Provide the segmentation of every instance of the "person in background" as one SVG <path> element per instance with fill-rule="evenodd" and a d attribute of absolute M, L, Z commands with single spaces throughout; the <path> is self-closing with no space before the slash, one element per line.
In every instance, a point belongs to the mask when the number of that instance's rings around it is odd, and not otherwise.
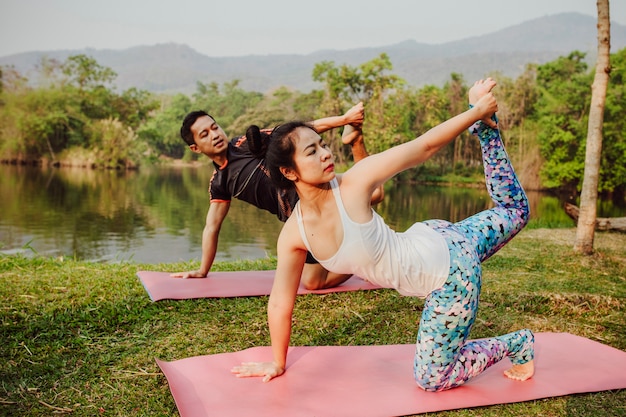
<path fill-rule="evenodd" d="M 202 255 L 200 269 L 192 271 L 177 272 L 170 275 L 176 278 L 202 278 L 207 277 L 215 259 L 221 226 L 227 216 L 232 198 L 236 198 L 268 211 L 284 222 L 289 217 L 298 198 L 296 190 L 282 190 L 275 187 L 271 182 L 265 160 L 258 155 L 263 149 L 257 149 L 243 136 L 239 136 L 229 141 L 224 131 L 213 117 L 203 110 L 189 112 L 184 119 L 180 131 L 181 137 L 193 152 L 205 155 L 211 159 L 215 170 L 209 185 L 210 204 L 202 236 Z M 362 133 L 362 125 L 364 118 L 364 107 L 361 101 L 342 115 L 323 118 L 311 122 L 312 128 L 320 134 L 334 128 L 344 127 L 342 142 L 351 147 L 355 163 L 368 156 Z M 353 274 L 340 274 L 330 273 L 309 256 L 302 273 L 302 285 L 309 290 L 329 288 L 339 285 L 348 279 Z M 382 186 L 372 193 L 372 203 L 382 202 L 383 192 Z M 268 135 L 272 130 L 263 130 L 261 134 Z"/>
<path fill-rule="evenodd" d="M 342 174 L 335 174 L 332 154 L 315 130 L 305 123 L 293 122 L 275 128 L 268 143 L 266 157 L 271 176 L 279 187 L 295 187 L 300 198 L 291 216 L 284 225 L 277 242 L 278 263 L 268 306 L 268 320 L 274 361 L 244 363 L 231 369 L 237 377 L 261 377 L 264 382 L 284 374 L 292 326 L 292 317 L 300 276 L 308 252 L 312 254 L 324 268 L 338 274 L 355 274 L 382 287 L 392 288 L 404 295 L 426 298 L 418 330 L 413 370 L 417 385 L 426 391 L 439 391 L 457 387 L 506 357 L 512 361 L 512 367 L 504 372 L 507 377 L 521 381 L 532 377 L 534 370 L 534 334 L 528 329 L 486 339 L 468 340 L 477 313 L 482 277 L 481 264 L 519 232 L 528 223 L 529 213 L 528 201 L 512 167 L 500 137 L 495 115 L 497 103 L 491 91 L 497 84 L 491 78 L 475 82 L 469 93 L 470 109 L 448 120 L 415 139 L 364 159 Z M 416 223 L 403 233 L 393 231 L 371 207 L 370 196 L 375 189 L 396 174 L 424 162 L 468 128 L 478 137 L 482 151 L 487 188 L 495 206 L 454 224 L 443 220 L 431 220 Z M 252 128 L 249 132 L 259 135 L 259 128 Z"/>

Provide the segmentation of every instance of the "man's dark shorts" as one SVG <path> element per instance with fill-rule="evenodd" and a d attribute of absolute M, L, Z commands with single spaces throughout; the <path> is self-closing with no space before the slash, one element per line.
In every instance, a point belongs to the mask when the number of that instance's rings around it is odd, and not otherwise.
<path fill-rule="evenodd" d="M 317 264 L 319 263 L 313 256 L 309 251 L 307 251 L 307 255 L 305 263 L 308 264 Z"/>

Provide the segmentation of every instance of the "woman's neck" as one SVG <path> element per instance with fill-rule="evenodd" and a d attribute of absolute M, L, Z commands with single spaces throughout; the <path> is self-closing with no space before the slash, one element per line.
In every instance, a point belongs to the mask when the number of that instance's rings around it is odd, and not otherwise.
<path fill-rule="evenodd" d="M 300 205 L 305 209 L 320 212 L 322 208 L 326 203 L 332 194 L 332 188 L 330 183 L 327 183 L 316 185 L 297 183 L 296 188 L 300 201 Z"/>

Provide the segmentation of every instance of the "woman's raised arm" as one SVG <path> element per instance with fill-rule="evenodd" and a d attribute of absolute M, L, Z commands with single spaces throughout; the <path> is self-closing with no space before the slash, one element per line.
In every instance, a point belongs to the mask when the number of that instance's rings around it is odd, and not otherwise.
<path fill-rule="evenodd" d="M 436 126 L 414 140 L 407 142 L 366 158 L 356 164 L 342 175 L 342 183 L 356 184 L 359 188 L 366 187 L 365 193 L 370 196 L 374 189 L 398 173 L 410 168 L 414 167 L 428 159 L 477 121 L 488 118 L 497 111 L 497 103 L 495 97 L 489 92 L 479 99 L 472 108 Z"/>

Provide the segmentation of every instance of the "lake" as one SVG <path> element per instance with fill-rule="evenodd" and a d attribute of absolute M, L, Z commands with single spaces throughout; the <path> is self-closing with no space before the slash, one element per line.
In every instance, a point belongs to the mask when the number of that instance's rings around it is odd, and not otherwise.
<path fill-rule="evenodd" d="M 28 255 L 65 256 L 83 260 L 116 262 L 159 263 L 199 260 L 201 255 L 201 236 L 209 203 L 207 190 L 212 169 L 209 165 L 198 167 L 143 167 L 137 171 L 104 171 L 76 168 L 58 168 L 0 165 L 0 253 L 10 254 L 21 253 Z M 389 183 L 384 201 L 375 208 L 395 230 L 404 230 L 416 221 L 437 218 L 457 221 L 492 205 L 484 188 L 440 187 Z M 275 243 L 282 225 L 275 216 L 234 199 L 220 235 L 217 261 L 260 258 L 275 254 Z M 531 205 L 531 219 L 541 219 L 542 224 L 557 224 L 574 226 L 574 222 L 565 214 L 557 198 L 546 193 L 528 192 Z M 604 201 L 599 208 L 601 217 L 623 216 L 624 209 Z"/>

